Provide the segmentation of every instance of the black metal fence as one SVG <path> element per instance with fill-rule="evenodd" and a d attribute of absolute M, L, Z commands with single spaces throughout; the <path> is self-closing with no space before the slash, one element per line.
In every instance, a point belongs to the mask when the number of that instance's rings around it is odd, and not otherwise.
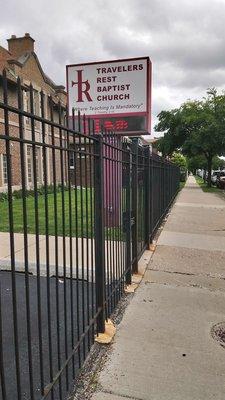
<path fill-rule="evenodd" d="M 104 331 L 105 321 L 112 313 L 123 294 L 125 285 L 131 283 L 132 273 L 138 272 L 138 260 L 151 241 L 159 224 L 177 192 L 179 183 L 179 171 L 173 164 L 151 153 L 148 146 L 142 146 L 137 139 L 126 139 L 106 132 L 95 136 L 93 123 L 84 117 L 76 116 L 76 131 L 74 118 L 71 126 L 66 125 L 66 111 L 63 106 L 41 92 L 39 110 L 35 109 L 33 87 L 23 87 L 19 79 L 16 84 L 8 82 L 5 72 L 0 84 L 3 90 L 3 97 L 0 102 L 0 155 L 1 159 L 0 202 L 0 265 L 1 269 L 0 292 L 0 399 L 64 399 L 73 386 L 73 382 L 93 343 L 96 334 Z M 24 111 L 24 95 L 29 93 L 29 109 Z"/>

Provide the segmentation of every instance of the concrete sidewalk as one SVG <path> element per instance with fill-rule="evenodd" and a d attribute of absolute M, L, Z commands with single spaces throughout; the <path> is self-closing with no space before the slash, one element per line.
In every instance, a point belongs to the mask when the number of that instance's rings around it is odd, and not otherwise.
<path fill-rule="evenodd" d="M 95 280 L 94 264 L 95 254 L 95 243 L 94 239 L 79 238 L 73 237 L 74 238 L 57 236 L 58 250 L 57 254 L 58 260 L 58 273 L 60 277 L 64 277 L 64 265 L 63 240 L 65 245 L 66 274 L 69 278 L 71 276 L 70 263 L 72 261 L 72 269 L 73 277 L 77 278 L 77 268 L 79 278 L 82 278 L 84 272 L 84 279 Z M 8 232 L 0 232 L 0 271 L 11 271 L 12 266 L 10 250 L 10 236 Z M 24 249 L 24 235 L 19 233 L 14 233 L 14 244 L 15 250 L 14 254 L 15 260 L 15 268 L 16 272 L 25 272 Z M 37 263 L 36 236 L 33 234 L 27 234 L 28 244 L 28 262 L 29 272 L 35 276 L 37 275 Z M 46 276 L 47 272 L 46 260 L 47 256 L 46 251 L 46 235 L 39 235 L 39 248 L 40 276 Z M 49 236 L 49 272 L 50 276 L 56 276 L 56 267 L 55 236 Z M 105 241 L 105 251 L 111 251 L 112 259 L 117 257 L 118 248 L 121 252 L 125 253 L 125 243 L 117 240 L 115 247 Z M 106 265 L 106 271 L 111 267 L 109 257 L 108 257 Z M 70 257 L 72 253 L 72 259 Z"/>
<path fill-rule="evenodd" d="M 87 269 L 92 270 L 94 257 L 94 240 L 84 238 L 83 239 L 73 237 L 70 242 L 70 237 L 65 237 L 65 247 L 66 269 L 67 276 L 70 276 L 70 252 L 72 252 L 73 275 L 76 279 L 76 265 L 78 260 L 79 265 L 78 266 L 79 277 L 82 277 L 82 265 L 85 272 L 85 278 L 87 274 Z M 10 236 L 8 232 L 0 232 L 0 270 L 6 271 L 11 269 Z M 24 235 L 20 233 L 14 233 L 14 242 L 15 250 L 14 254 L 15 260 L 15 268 L 17 272 L 24 272 L 25 268 L 24 253 Z M 37 263 L 36 236 L 33 234 L 27 234 L 28 244 L 28 258 L 29 272 L 37 276 Z M 46 253 L 46 235 L 39 235 L 39 247 L 38 245 L 39 252 L 40 272 L 41 276 L 46 276 L 47 272 L 46 263 L 47 254 Z M 49 262 L 50 276 L 55 276 L 56 272 L 55 236 L 48 236 L 49 244 Z M 64 265 L 63 244 L 64 239 L 61 235 L 57 237 L 58 247 L 57 255 L 58 259 L 58 266 L 59 276 L 63 276 L 64 272 L 63 263 Z"/>
<path fill-rule="evenodd" d="M 142 281 L 125 313 L 122 321 L 118 327 L 117 333 L 104 366 L 99 377 L 98 391 L 93 395 L 92 400 L 118 400 L 122 399 L 145 400 L 225 400 L 225 349 L 212 337 L 211 330 L 214 325 L 225 321 L 225 201 L 214 194 L 203 192 L 195 182 L 194 177 L 189 177 L 187 184 L 179 195 L 170 215 L 159 238 L 155 253 Z"/>

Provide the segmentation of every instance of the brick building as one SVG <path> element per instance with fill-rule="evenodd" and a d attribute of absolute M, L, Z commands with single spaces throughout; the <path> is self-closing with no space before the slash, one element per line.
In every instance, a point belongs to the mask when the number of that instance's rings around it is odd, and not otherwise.
<path fill-rule="evenodd" d="M 8 41 L 8 50 L 0 46 L 0 101 L 3 101 L 3 82 L 2 78 L 3 70 L 6 70 L 8 82 L 8 103 L 13 106 L 18 107 L 17 77 L 21 78 L 23 93 L 23 106 L 25 111 L 30 111 L 30 83 L 33 87 L 34 114 L 41 117 L 40 94 L 42 90 L 44 94 L 44 104 L 45 118 L 50 120 L 50 99 L 53 105 L 53 120 L 58 123 L 60 117 L 63 122 L 65 118 L 66 94 L 64 86 L 55 84 L 44 72 L 39 61 L 34 48 L 34 39 L 27 33 L 22 37 L 17 38 L 14 34 Z M 21 188 L 20 152 L 19 143 L 12 141 L 10 149 L 11 161 L 12 184 L 14 190 Z M 7 191 L 8 178 L 6 157 L 5 140 L 0 139 L 0 191 Z M 28 189 L 33 187 L 33 170 L 32 145 L 26 143 L 25 148 L 26 184 Z M 35 150 L 37 178 L 38 185 L 43 185 L 43 151 L 42 146 L 37 145 Z M 9 112 L 9 132 L 10 136 L 19 137 L 19 126 L 18 115 Z M 47 175 L 49 184 L 53 183 L 52 162 L 52 153 L 51 149 L 47 149 Z M 24 116 L 23 126 L 25 139 L 32 139 L 31 119 Z M 40 143 L 43 139 L 41 123 L 35 120 L 35 141 Z M 53 134 L 50 126 L 46 124 L 45 129 L 45 142 L 51 144 Z M 0 108 L 0 134 L 5 134 L 5 126 L 4 111 Z M 59 132 L 54 128 L 54 138 L 55 144 L 59 143 Z M 57 182 L 61 184 L 60 168 L 56 167 Z M 60 159 L 60 152 L 56 150 L 56 164 Z M 59 100 L 62 105 L 59 109 Z M 66 162 L 64 162 L 65 170 L 66 168 Z M 64 176 L 68 173 L 66 170 Z"/>

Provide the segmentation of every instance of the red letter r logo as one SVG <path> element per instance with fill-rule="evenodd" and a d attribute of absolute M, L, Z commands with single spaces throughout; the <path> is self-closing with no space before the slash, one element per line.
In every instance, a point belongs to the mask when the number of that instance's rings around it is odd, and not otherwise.
<path fill-rule="evenodd" d="M 89 102 L 92 101 L 91 97 L 89 93 L 90 87 L 90 82 L 89 84 L 88 80 L 84 81 L 82 81 L 82 74 L 83 70 L 77 70 L 77 82 L 72 81 L 72 87 L 75 85 L 77 85 L 78 91 L 77 102 L 83 102 L 83 96 L 84 94 Z M 84 89 L 83 90 L 83 85 L 85 85 Z"/>

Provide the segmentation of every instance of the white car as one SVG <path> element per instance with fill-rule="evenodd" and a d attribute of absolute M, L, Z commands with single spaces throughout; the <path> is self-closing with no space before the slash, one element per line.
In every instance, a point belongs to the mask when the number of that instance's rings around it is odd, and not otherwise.
<path fill-rule="evenodd" d="M 213 185 L 216 185 L 217 179 L 219 175 L 222 171 L 220 170 L 217 170 L 213 171 L 213 172 L 211 176 L 211 181 Z"/>

